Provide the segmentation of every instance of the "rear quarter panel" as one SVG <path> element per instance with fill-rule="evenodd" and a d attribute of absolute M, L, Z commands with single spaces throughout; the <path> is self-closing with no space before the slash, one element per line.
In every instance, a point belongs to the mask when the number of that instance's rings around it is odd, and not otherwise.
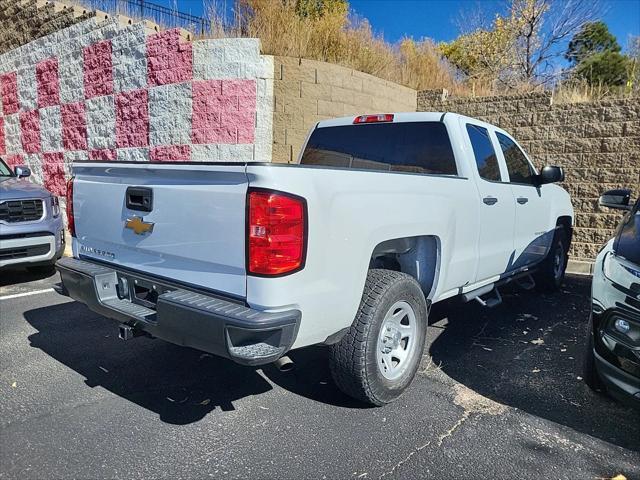
<path fill-rule="evenodd" d="M 462 178 L 339 169 L 329 169 L 299 166 L 248 166 L 247 173 L 250 186 L 274 189 L 299 195 L 306 199 L 308 208 L 308 240 L 305 269 L 280 279 L 247 276 L 247 301 L 251 307 L 268 310 L 275 308 L 298 308 L 303 312 L 301 328 L 294 348 L 322 342 L 330 335 L 350 325 L 355 317 L 361 298 L 372 252 L 379 243 L 390 239 L 426 235 L 436 236 L 440 246 L 441 269 L 434 298 L 447 289 L 463 285 L 472 279 L 475 269 L 478 228 L 477 193 L 472 181 Z"/>

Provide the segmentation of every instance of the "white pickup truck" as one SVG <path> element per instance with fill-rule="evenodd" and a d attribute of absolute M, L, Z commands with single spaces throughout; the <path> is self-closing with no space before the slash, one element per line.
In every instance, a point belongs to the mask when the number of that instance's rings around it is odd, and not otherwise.
<path fill-rule="evenodd" d="M 572 231 L 573 210 L 567 192 L 552 183 L 564 180 L 559 167 L 546 167 L 538 174 L 524 152 L 507 132 L 481 121 L 450 113 L 395 113 L 343 118 L 319 122 L 312 130 L 297 164 L 241 163 L 81 163 L 73 165 L 74 177 L 68 184 L 67 217 L 73 239 L 73 258 L 64 258 L 57 263 L 67 294 L 99 313 L 120 323 L 122 339 L 144 334 L 223 356 L 242 364 L 257 365 L 277 361 L 290 350 L 316 344 L 331 345 L 331 371 L 339 388 L 353 397 L 379 406 L 395 400 L 412 381 L 423 354 L 430 304 L 455 296 L 490 306 L 499 303 L 498 285 L 515 280 L 527 288 L 557 289 L 563 278 Z"/>

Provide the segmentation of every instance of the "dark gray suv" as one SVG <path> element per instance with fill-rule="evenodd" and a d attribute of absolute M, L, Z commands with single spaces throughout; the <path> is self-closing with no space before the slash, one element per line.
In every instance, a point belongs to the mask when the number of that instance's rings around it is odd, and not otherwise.
<path fill-rule="evenodd" d="M 12 266 L 25 266 L 30 269 L 51 269 L 56 261 L 63 255 L 65 244 L 64 227 L 58 198 L 43 187 L 25 179 L 31 175 L 29 168 L 22 166 L 16 166 L 14 172 L 0 159 L 0 269 Z"/>
<path fill-rule="evenodd" d="M 640 408 L 640 197 L 635 204 L 630 203 L 631 190 L 613 190 L 605 193 L 600 199 L 601 206 L 628 211 L 617 230 L 616 234 L 600 251 L 595 261 L 592 288 L 592 307 L 587 350 L 584 363 L 584 379 L 589 386 L 596 390 L 603 390 L 628 403 Z"/>

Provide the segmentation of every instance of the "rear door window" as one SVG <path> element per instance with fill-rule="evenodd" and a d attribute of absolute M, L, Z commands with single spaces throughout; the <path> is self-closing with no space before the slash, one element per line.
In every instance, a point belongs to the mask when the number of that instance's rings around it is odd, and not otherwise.
<path fill-rule="evenodd" d="M 491 181 L 501 181 L 501 176 L 497 157 L 487 129 L 473 124 L 467 124 L 466 127 L 471 143 L 478 171 L 481 178 Z"/>
<path fill-rule="evenodd" d="M 397 123 L 377 123 L 316 128 L 310 137 L 301 159 L 301 164 L 323 166 L 443 175 L 457 175 L 457 169 L 451 143 L 445 125 L 439 122 L 399 122 Z"/>
<path fill-rule="evenodd" d="M 510 178 L 510 182 L 514 183 L 529 184 L 533 185 L 535 172 L 532 169 L 525 155 L 515 142 L 503 134 L 496 132 L 499 143 L 504 156 L 507 169 Z"/>

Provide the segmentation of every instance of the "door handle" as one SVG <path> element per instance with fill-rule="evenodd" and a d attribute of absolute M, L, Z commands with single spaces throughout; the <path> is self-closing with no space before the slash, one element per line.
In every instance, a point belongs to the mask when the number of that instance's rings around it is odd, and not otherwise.
<path fill-rule="evenodd" d="M 497 203 L 498 201 L 498 199 L 494 197 L 490 196 L 488 196 L 483 198 L 483 202 L 487 205 L 493 205 Z"/>
<path fill-rule="evenodd" d="M 526 204 L 528 202 L 528 198 L 524 197 L 518 197 L 517 200 L 518 203 L 521 204 Z"/>
<path fill-rule="evenodd" d="M 146 212 L 151 212 L 153 208 L 153 192 L 151 188 L 129 186 L 126 191 L 126 206 L 128 209 Z"/>

